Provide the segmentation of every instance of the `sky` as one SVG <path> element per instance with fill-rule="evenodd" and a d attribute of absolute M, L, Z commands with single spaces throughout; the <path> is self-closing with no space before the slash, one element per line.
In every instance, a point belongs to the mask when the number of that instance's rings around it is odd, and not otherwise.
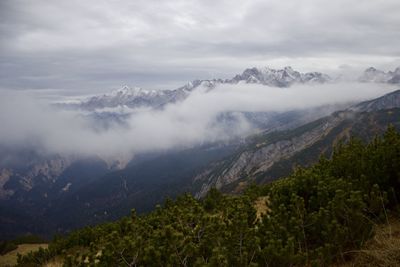
<path fill-rule="evenodd" d="M 345 72 L 357 73 L 370 66 L 390 70 L 400 65 L 400 1 L 396 0 L 288 0 L 284 1 L 182 0 L 159 1 L 145 0 L 124 1 L 80 0 L 51 1 L 41 0 L 0 0 L 0 89 L 45 91 L 56 94 L 71 95 L 104 92 L 126 85 L 155 89 L 173 89 L 195 79 L 229 78 L 249 67 L 269 66 L 279 68 L 289 65 L 300 71 L 321 71 L 330 74 Z"/>

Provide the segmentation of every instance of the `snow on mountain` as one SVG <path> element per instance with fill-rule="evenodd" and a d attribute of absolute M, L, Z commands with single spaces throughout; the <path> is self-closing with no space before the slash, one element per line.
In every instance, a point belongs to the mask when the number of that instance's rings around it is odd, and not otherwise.
<path fill-rule="evenodd" d="M 371 68 L 366 69 L 362 75 L 357 79 L 361 82 L 365 82 L 384 83 L 390 83 L 395 84 L 400 83 L 400 67 L 396 68 L 395 71 L 384 72 L 373 67 L 369 67 Z"/>
<path fill-rule="evenodd" d="M 130 113 L 130 109 L 143 108 L 148 108 L 161 109 L 167 105 L 172 103 L 176 103 L 184 100 L 195 90 L 202 88 L 206 92 L 214 89 L 220 84 L 259 84 L 274 87 L 286 88 L 296 84 L 321 84 L 341 81 L 335 80 L 326 74 L 318 72 L 312 72 L 302 73 L 293 69 L 292 67 L 288 66 L 281 69 L 273 69 L 268 67 L 258 68 L 253 67 L 244 70 L 242 74 L 239 74 L 230 79 L 195 80 L 187 83 L 183 86 L 173 90 L 149 90 L 137 87 L 132 87 L 125 86 L 110 93 L 91 97 L 78 103 L 64 103 L 58 106 L 65 108 L 77 108 L 88 111 L 104 112 L 109 113 L 119 113 L 109 111 L 123 106 Z M 400 84 L 400 67 L 393 71 L 386 72 L 370 67 L 358 78 L 358 82 L 388 83 Z"/>
<path fill-rule="evenodd" d="M 125 106 L 129 108 L 147 107 L 156 108 L 161 108 L 168 104 L 178 102 L 187 98 L 192 91 L 198 88 L 204 88 L 207 90 L 212 90 L 219 84 L 229 84 L 248 83 L 259 84 L 276 87 L 287 87 L 297 83 L 326 83 L 332 80 L 328 75 L 317 72 L 301 73 L 294 70 L 290 67 L 278 70 L 266 67 L 264 68 L 253 68 L 247 69 L 241 74 L 237 75 L 231 79 L 224 80 L 220 79 L 204 80 L 195 80 L 175 90 L 148 90 L 136 87 L 131 88 L 127 86 L 121 88 L 113 91 L 111 93 L 92 97 L 75 106 L 77 106 L 82 109 L 92 111 L 101 109 L 112 108 L 120 106 Z"/>
<path fill-rule="evenodd" d="M 181 88 L 174 90 L 148 90 L 141 88 L 136 87 L 132 88 L 125 86 L 120 89 L 115 90 L 108 94 L 101 95 L 92 97 L 86 100 L 82 101 L 79 105 L 80 108 L 87 110 L 92 110 L 117 107 L 120 106 L 125 106 L 131 108 L 144 107 L 148 107 L 159 108 L 169 103 L 173 103 L 178 102 L 184 99 L 188 96 L 190 90 L 187 88 Z"/>
<path fill-rule="evenodd" d="M 289 65 L 283 69 L 272 69 L 267 67 L 263 68 L 256 68 L 246 69 L 241 75 L 237 75 L 232 79 L 226 82 L 233 83 L 238 83 L 242 82 L 247 83 L 254 83 L 277 87 L 288 87 L 296 83 L 324 83 L 328 82 L 332 80 L 328 75 L 321 73 L 317 72 L 301 73 L 292 69 Z"/>

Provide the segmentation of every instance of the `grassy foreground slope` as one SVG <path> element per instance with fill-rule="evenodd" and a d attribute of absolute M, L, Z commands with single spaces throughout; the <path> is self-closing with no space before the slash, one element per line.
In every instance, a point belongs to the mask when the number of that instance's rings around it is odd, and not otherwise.
<path fill-rule="evenodd" d="M 25 255 L 33 251 L 39 250 L 39 248 L 47 248 L 47 244 L 19 244 L 15 249 L 8 252 L 3 255 L 0 255 L 0 266 L 13 266 L 17 264 L 18 254 Z"/>
<path fill-rule="evenodd" d="M 146 216 L 137 216 L 133 209 L 131 216 L 115 222 L 82 229 L 74 232 L 63 238 L 57 238 L 49 244 L 48 249 L 29 254 L 19 259 L 19 266 L 38 266 L 56 257 L 63 257 L 65 266 L 326 266 L 342 263 L 356 258 L 355 252 L 373 240 L 376 225 L 387 224 L 388 220 L 399 216 L 400 184 L 400 135 L 393 127 L 389 127 L 383 137 L 375 139 L 368 144 L 353 138 L 346 144 L 339 144 L 333 152 L 331 159 L 321 158 L 318 163 L 311 167 L 297 170 L 288 177 L 264 186 L 252 186 L 241 196 L 226 196 L 212 189 L 204 199 L 200 201 L 189 195 L 183 195 L 175 201 L 168 200 Z M 262 214 L 257 214 L 255 206 L 264 207 Z"/>
<path fill-rule="evenodd" d="M 334 267 L 352 267 L 357 266 L 362 267 L 366 266 L 373 267 L 385 267 L 400 266 L 400 219 L 396 219 L 390 218 L 386 223 L 374 226 L 375 233 L 374 237 L 369 240 L 358 250 L 349 251 L 348 253 L 352 255 L 352 259 L 349 261 L 338 265 Z"/>

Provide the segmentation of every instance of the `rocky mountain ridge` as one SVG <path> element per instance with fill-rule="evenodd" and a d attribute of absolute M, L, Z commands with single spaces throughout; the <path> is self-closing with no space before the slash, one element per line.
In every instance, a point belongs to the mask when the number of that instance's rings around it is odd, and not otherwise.
<path fill-rule="evenodd" d="M 373 67 L 368 67 L 364 72 L 359 78 L 358 80 L 361 82 L 365 82 L 384 83 L 396 84 L 400 83 L 400 67 L 397 68 L 393 71 L 384 72 Z"/>
<path fill-rule="evenodd" d="M 268 67 L 260 68 L 252 68 L 246 69 L 241 75 L 236 75 L 233 79 L 224 81 L 227 83 L 253 83 L 271 86 L 276 87 L 288 87 L 294 84 L 317 83 L 326 83 L 332 81 L 332 79 L 329 75 L 318 72 L 301 73 L 292 69 L 293 68 L 289 66 L 287 66 L 282 69 L 273 69 Z"/>
<path fill-rule="evenodd" d="M 145 107 L 158 109 L 172 103 L 176 103 L 184 100 L 195 90 L 199 88 L 204 88 L 207 90 L 211 90 L 221 84 L 257 84 L 274 87 L 282 88 L 289 87 L 296 84 L 320 84 L 337 82 L 341 79 L 332 79 L 329 75 L 319 72 L 310 72 L 302 73 L 293 69 L 292 67 L 287 66 L 282 69 L 275 69 L 267 67 L 258 68 L 254 67 L 245 69 L 242 73 L 236 75 L 230 79 L 224 79 L 196 80 L 189 82 L 183 86 L 173 90 L 150 90 L 137 87 L 132 87 L 124 86 L 109 93 L 101 95 L 94 96 L 76 103 L 59 103 L 59 106 L 66 108 L 77 108 L 92 111 L 123 106 L 130 108 L 136 108 Z M 385 83 L 396 84 L 400 83 L 400 66 L 393 71 L 386 72 L 370 67 L 359 77 L 353 79 L 360 82 L 369 83 Z"/>
<path fill-rule="evenodd" d="M 282 69 L 274 69 L 266 67 L 262 68 L 249 68 L 245 70 L 231 79 L 194 80 L 181 87 L 174 90 L 149 90 L 137 87 L 132 88 L 125 86 L 110 93 L 91 97 L 78 103 L 64 104 L 64 107 L 70 107 L 93 111 L 98 109 L 113 108 L 120 106 L 126 106 L 130 108 L 146 107 L 157 108 L 161 108 L 168 104 L 179 102 L 187 98 L 191 92 L 199 88 L 205 88 L 210 91 L 220 84 L 238 84 L 242 83 L 251 84 L 258 84 L 275 87 L 288 87 L 294 84 L 310 84 L 331 82 L 333 80 L 326 74 L 315 72 L 301 73 L 292 69 L 289 65 Z"/>

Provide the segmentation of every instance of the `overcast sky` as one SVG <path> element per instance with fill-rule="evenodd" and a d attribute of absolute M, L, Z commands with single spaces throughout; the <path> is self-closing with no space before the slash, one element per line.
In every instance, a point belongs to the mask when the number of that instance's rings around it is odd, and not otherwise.
<path fill-rule="evenodd" d="M 78 0 L 53 1 L 38 0 L 32 1 L 0 0 L 0 88 L 13 89 L 55 89 L 66 94 L 102 92 L 124 85 L 172 89 L 194 79 L 229 78 L 249 67 L 258 66 L 282 67 L 289 65 L 301 71 L 317 70 L 332 73 L 343 71 L 357 71 L 372 65 L 387 70 L 400 66 L 400 0 L 340 0 L 232 1 L 201 0 L 163 1 L 139 0 L 124 1 Z"/>

